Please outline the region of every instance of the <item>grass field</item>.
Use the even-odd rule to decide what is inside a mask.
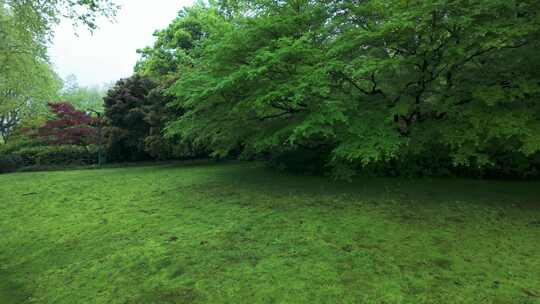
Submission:
[[[360,179],[351,183],[337,182],[324,178],[295,176],[271,171],[256,163],[200,164],[181,163],[173,165],[76,171],[9,174],[0,176],[0,303],[53,303],[57,304],[96,303],[412,303],[540,303],[540,182],[513,182],[435,179],[412,180],[400,179]]]

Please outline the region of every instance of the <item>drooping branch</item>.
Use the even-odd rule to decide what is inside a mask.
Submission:
[[[330,73],[335,76],[334,77],[343,79],[344,80],[350,84],[362,93],[366,95],[371,95],[369,96],[378,95],[384,95],[384,92],[380,89],[379,88],[375,78],[375,72],[371,73],[371,74],[368,79],[371,83],[371,88],[368,90],[364,88],[353,79],[341,71],[334,71]]]

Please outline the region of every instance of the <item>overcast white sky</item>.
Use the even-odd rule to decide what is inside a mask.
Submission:
[[[165,28],[176,16],[178,11],[183,7],[192,4],[193,0],[116,0],[115,3],[122,5],[114,24],[104,20],[99,23],[100,28],[92,35],[85,29],[81,28],[77,29],[78,37],[69,21],[61,23],[55,31],[55,38],[49,52],[52,61],[58,74],[65,79],[66,75],[75,74],[80,85],[87,86],[99,85],[112,82],[132,74],[134,65],[138,58],[136,50],[152,44],[155,39],[152,35],[155,30]]]

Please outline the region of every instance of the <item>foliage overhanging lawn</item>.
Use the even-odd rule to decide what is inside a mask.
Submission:
[[[540,303],[540,183],[449,180],[363,179],[348,184],[321,178],[293,176],[270,171],[257,164],[229,164],[190,164],[101,170],[11,174],[0,177],[0,303],[350,303]]]

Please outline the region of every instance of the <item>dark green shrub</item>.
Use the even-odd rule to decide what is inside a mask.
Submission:
[[[520,153],[512,151],[504,151],[506,152],[496,154],[494,158],[495,160],[493,164],[482,171],[482,176],[490,178],[508,177],[515,178],[521,178],[525,179],[530,178],[534,178],[540,176],[540,152],[528,157]]]
[[[408,177],[412,178],[432,176],[455,176],[479,178],[492,178],[513,179],[536,178],[540,177],[540,152],[530,156],[526,156],[521,153],[509,151],[490,151],[490,157],[495,161],[484,166],[470,166],[456,165],[451,157],[449,149],[441,145],[433,146],[429,149],[416,150],[412,149],[405,150],[397,158],[375,162],[363,166],[359,163],[354,165],[348,164],[348,166],[353,168],[350,175]],[[326,149],[313,150],[302,148],[272,154],[269,158],[269,164],[273,167],[294,173],[311,174],[337,174],[326,165],[331,153]]]
[[[43,146],[36,146],[34,147],[25,147],[20,149],[13,152],[13,154],[18,156],[21,160],[22,166],[29,166],[36,165],[37,157],[38,154],[42,151],[49,147]]]
[[[528,157],[516,152],[492,153],[491,158],[495,161],[484,166],[472,166],[455,165],[448,151],[441,147],[433,147],[432,149],[424,151],[420,153],[405,153],[398,158],[389,161],[372,163],[365,167],[358,168],[358,172],[362,174],[376,176],[395,176],[412,177],[435,176],[456,176],[478,178],[490,178],[513,179],[535,178],[540,176],[540,153]]]
[[[15,171],[22,166],[22,160],[19,156],[12,154],[8,154],[10,155],[0,155],[0,173],[4,173],[13,172]]]
[[[147,136],[144,140],[145,147],[145,151],[153,158],[157,160],[165,160],[172,159],[172,147],[171,143],[162,136],[152,135],[154,136]]]

